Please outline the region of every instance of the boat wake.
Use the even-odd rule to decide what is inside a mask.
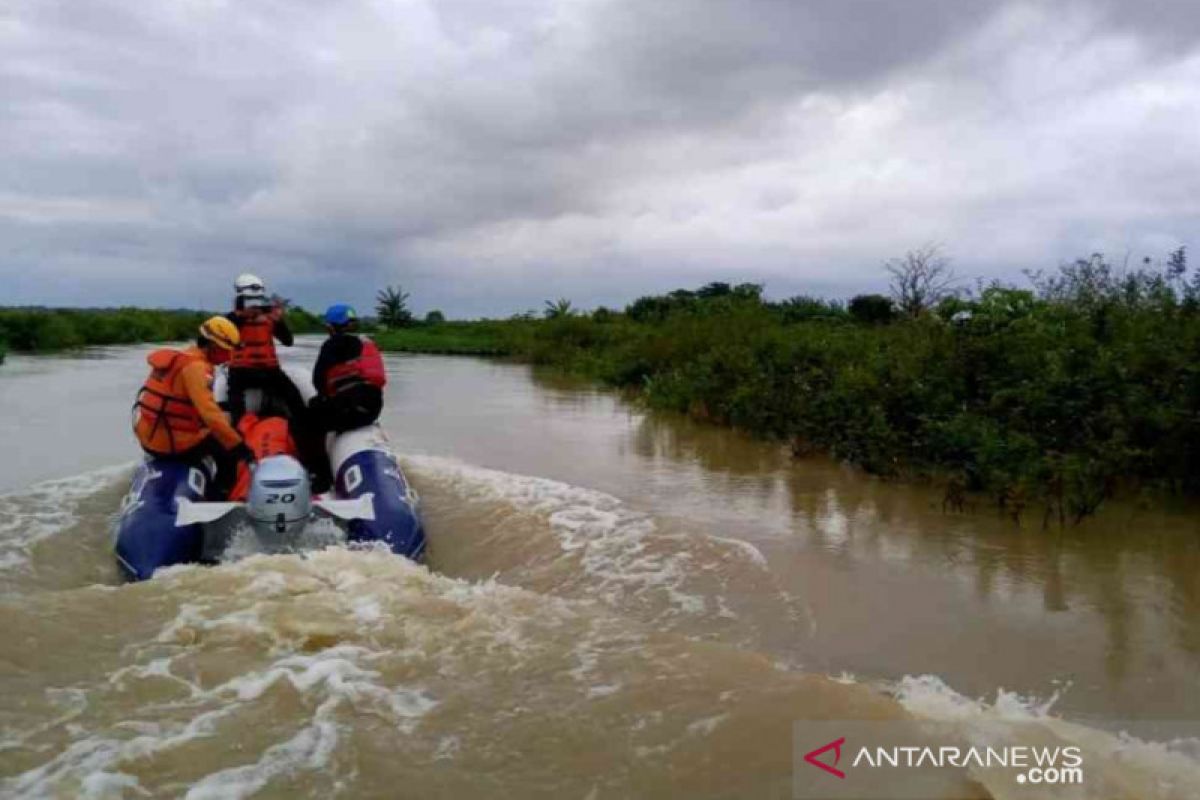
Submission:
[[[1079,744],[1089,755],[1088,781],[1077,797],[1184,798],[1200,795],[1200,754],[1194,741],[1154,742],[1054,716],[1052,705],[1001,692],[990,702],[966,699],[933,675],[886,682],[811,674],[758,648],[755,627],[783,620],[802,637],[807,627],[773,580],[765,557],[745,542],[674,528],[606,494],[542,478],[514,475],[430,455],[404,460],[426,503],[431,546],[427,567],[374,548],[333,547],[296,554],[254,554],[216,567],[172,566],[141,584],[106,585],[85,562],[108,559],[105,524],[129,467],[115,468],[0,498],[5,540],[0,623],[6,632],[0,664],[0,795],[25,796],[238,798],[262,792],[291,796],[392,796],[400,774],[410,796],[514,795],[524,797],[594,796],[790,797],[795,766],[793,726],[800,719],[946,723],[966,742],[996,742],[1017,720],[1029,741]],[[979,771],[947,777],[943,797],[1037,797],[1001,774]]]

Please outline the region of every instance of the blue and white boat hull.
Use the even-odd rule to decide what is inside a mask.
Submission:
[[[330,447],[331,461],[335,478],[335,494],[339,499],[354,500],[370,495],[374,511],[374,519],[356,519],[349,522],[348,539],[354,542],[384,542],[394,553],[419,561],[425,552],[426,538],[420,514],[418,497],[408,482],[395,457],[387,446],[386,436],[377,424],[335,436]]]
[[[114,550],[117,561],[128,577],[134,580],[146,580],[160,567],[201,561],[205,532],[200,524],[176,526],[179,501],[204,502],[211,477],[207,470],[167,459],[148,459],[136,468],[129,491],[123,500],[119,516]]]
[[[237,524],[272,527],[271,517],[241,503],[217,502],[206,496],[212,479],[211,471],[167,459],[149,458],[137,468],[117,521],[114,551],[119,564],[131,580],[146,580],[163,567],[216,560]],[[291,512],[300,502],[304,516],[332,518],[350,543],[382,542],[395,554],[420,561],[427,545],[417,498],[387,444],[386,436],[377,424],[330,438],[331,461],[336,479],[332,497],[308,500],[308,477],[290,456],[273,457],[293,462],[301,490],[270,490],[278,481],[263,479],[265,489],[257,494],[270,504],[272,497]],[[263,539],[279,540],[281,536],[291,536],[295,521],[289,518],[287,527],[264,532]],[[278,472],[261,468],[255,472],[255,478]],[[251,501],[257,496],[252,488]]]

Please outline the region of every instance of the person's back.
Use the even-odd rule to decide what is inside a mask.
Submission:
[[[316,406],[325,410],[326,431],[341,433],[370,425],[378,420],[383,407],[383,386],[386,382],[382,359],[374,342],[343,331],[327,338],[317,358],[317,366],[313,368],[313,385],[317,387],[318,399]]]
[[[273,310],[258,306],[248,306],[242,305],[226,316],[238,327],[243,342],[230,360],[230,370],[257,369],[279,369],[279,361],[274,342],[276,338],[292,342],[291,331]]]
[[[252,456],[239,434],[230,424],[212,396],[213,365],[226,361],[239,342],[237,328],[224,318],[214,317],[202,324],[196,345],[183,350],[165,348],[152,352],[147,360],[151,370],[134,401],[134,434],[147,454],[160,458],[174,458],[197,464],[210,456],[218,465],[218,485],[225,489],[232,482],[233,464],[238,460],[250,460]]]
[[[314,386],[322,397],[340,404],[350,406],[366,403],[377,406],[382,405],[382,388],[386,381],[381,357],[374,343],[348,331],[340,331],[332,334],[323,344],[313,372]],[[370,419],[364,420],[362,424],[369,424],[377,418],[377,414]]]
[[[134,432],[140,443],[147,452],[165,456],[185,452],[199,443],[208,434],[197,406],[192,402],[184,374],[198,372],[203,380],[211,382],[212,369],[197,347],[189,347],[184,350],[165,348],[154,351],[146,358],[151,371],[135,401]]]
[[[265,284],[256,275],[243,274],[235,282],[235,309],[225,316],[237,326],[243,345],[234,353],[229,366],[227,390],[227,402],[234,424],[238,422],[246,410],[246,391],[256,388],[267,397],[281,403],[292,420],[298,422],[302,420],[305,408],[303,396],[281,367],[275,345],[276,339],[285,346],[292,346],[294,338],[283,316],[282,308],[267,298]]]
[[[334,313],[331,318],[339,322],[329,324],[330,336],[323,344],[313,371],[313,384],[319,394],[314,406],[323,412],[325,430],[339,433],[373,424],[381,414],[386,375],[381,356],[374,342],[356,335],[353,326],[353,309],[346,312]],[[350,317],[344,321],[343,313],[350,313]]]
[[[353,307],[337,304],[327,310],[324,317],[330,336],[323,344],[313,371],[313,385],[317,392],[309,407],[310,423],[318,434],[331,433],[339,434],[374,424],[381,414],[386,376],[382,358],[374,343],[355,334],[357,319]],[[319,473],[325,481],[333,481],[327,459]]]

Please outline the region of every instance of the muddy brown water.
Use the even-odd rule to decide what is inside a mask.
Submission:
[[[989,740],[1003,721],[1024,720],[1058,743],[1088,743],[1086,785],[1022,795],[1010,775],[968,770],[946,774],[941,797],[1200,797],[1198,741],[1177,734],[1200,719],[1200,513],[1195,509],[1114,505],[1076,530],[1043,530],[1036,518],[1020,528],[985,509],[946,514],[933,490],[879,481],[825,460],[793,460],[781,449],[729,431],[640,411],[609,392],[517,365],[471,358],[392,356],[384,425],[422,499],[432,546],[426,566],[381,553],[338,549],[171,570],[142,585],[122,585],[112,562],[108,526],[138,454],[129,436],[128,407],[149,347],[129,347],[41,358],[10,356],[0,379],[0,795],[40,797],[789,797],[794,789],[793,724],[798,720],[937,720],[955,725],[967,740]],[[288,358],[311,364],[314,342],[301,342]]]

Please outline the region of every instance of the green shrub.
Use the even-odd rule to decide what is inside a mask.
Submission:
[[[843,320],[849,317],[847,310],[840,302],[800,295],[790,298],[772,306],[777,312],[784,323],[791,323],[815,319],[834,320]]]
[[[849,301],[848,312],[855,321],[866,324],[884,324],[892,321],[896,315],[894,304],[891,299],[885,296],[876,294],[857,295]]]

